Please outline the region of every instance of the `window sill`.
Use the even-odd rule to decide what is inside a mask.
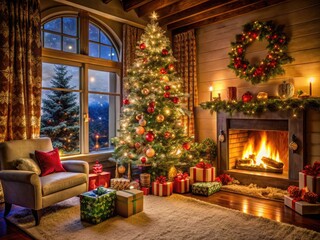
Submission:
[[[97,161],[95,160],[102,161],[107,160],[111,157],[114,150],[105,150],[107,151],[96,152],[92,152],[85,154],[79,154],[63,156],[60,157],[62,161],[63,160],[76,160],[74,159],[80,160],[84,160],[88,162]]]

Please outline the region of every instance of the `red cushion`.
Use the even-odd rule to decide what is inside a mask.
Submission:
[[[39,176],[45,176],[55,172],[66,172],[66,171],[63,167],[60,160],[58,149],[57,148],[53,150],[48,152],[37,151],[36,149],[35,154],[35,156],[39,164],[41,171],[41,175]]]

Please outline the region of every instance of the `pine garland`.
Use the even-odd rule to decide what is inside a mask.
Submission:
[[[261,82],[267,82],[273,76],[284,74],[283,64],[291,63],[294,59],[286,53],[287,51],[289,40],[283,31],[283,26],[277,26],[272,21],[264,22],[255,21],[244,25],[242,34],[236,35],[236,41],[231,43],[232,49],[229,53],[230,59],[230,63],[228,67],[234,70],[236,75],[240,78],[252,83],[253,84],[257,84]],[[268,53],[265,59],[263,59],[260,63],[252,65],[249,62],[245,57],[246,49],[256,40],[262,41],[264,39],[268,41],[267,50],[268,48]]]
[[[231,115],[234,113],[242,113],[246,115],[258,115],[265,112],[292,111],[292,116],[296,117],[298,113],[306,109],[312,109],[320,112],[320,98],[307,98],[303,99],[295,98],[285,100],[277,99],[269,99],[262,101],[257,100],[248,102],[238,101],[232,101],[218,100],[200,103],[201,108],[205,109],[210,110],[211,113],[223,111],[228,113]]]

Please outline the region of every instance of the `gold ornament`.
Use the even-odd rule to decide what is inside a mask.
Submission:
[[[155,154],[155,150],[153,148],[149,148],[148,150],[147,148],[146,155],[147,157],[152,158]]]
[[[139,125],[144,127],[144,125],[145,127],[147,123],[146,120],[142,119],[139,120]]]
[[[148,88],[143,88],[141,91],[142,94],[144,95],[148,95],[150,92]]]
[[[257,100],[267,100],[268,98],[268,93],[264,92],[259,92],[257,95]]]
[[[160,114],[156,116],[156,121],[160,123],[164,121],[165,117],[161,114]]]
[[[118,166],[118,172],[121,174],[125,173],[126,169],[122,164],[119,168]]]
[[[140,135],[144,134],[145,130],[142,126],[138,126],[136,129],[136,133],[139,135]]]
[[[163,110],[163,114],[166,116],[170,116],[171,114],[171,109],[168,107],[164,107]]]
[[[168,76],[164,75],[166,76],[162,76],[161,80],[165,81],[163,82],[168,82],[169,80]]]
[[[168,173],[168,181],[173,181],[175,176],[177,175],[177,168],[176,170],[175,166],[171,166]]]

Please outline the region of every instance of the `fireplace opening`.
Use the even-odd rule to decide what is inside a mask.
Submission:
[[[229,165],[229,169],[235,169],[241,171],[251,171],[254,173],[264,172],[265,173],[273,173],[281,175],[285,178],[288,178],[289,157],[288,138],[288,131],[276,131],[254,130],[249,130],[229,129]]]

